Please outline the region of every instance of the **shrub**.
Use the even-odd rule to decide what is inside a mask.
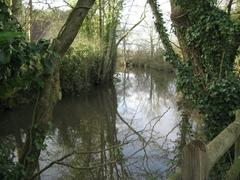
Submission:
[[[76,94],[80,93],[80,91],[88,89],[88,88],[96,83],[98,75],[97,71],[98,73],[99,52],[95,51],[89,46],[83,46],[85,47],[77,48],[71,48],[61,62],[60,77],[62,92],[65,94]]]

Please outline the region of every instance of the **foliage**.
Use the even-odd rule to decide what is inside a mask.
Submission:
[[[186,29],[185,37],[187,41],[187,46],[197,50],[200,66],[203,70],[203,74],[197,73],[194,69],[193,61],[191,56],[185,60],[185,63],[178,68],[178,89],[182,91],[186,98],[192,101],[200,110],[205,116],[205,122],[211,122],[215,121],[216,124],[220,124],[220,129],[213,134],[217,135],[223,128],[221,121],[225,121],[227,125],[231,120],[232,112],[238,108],[240,104],[240,80],[234,71],[234,63],[237,52],[238,42],[236,39],[236,35],[240,28],[239,24],[232,22],[228,15],[222,11],[216,8],[210,3],[206,3],[206,1],[200,2],[196,5],[194,11],[189,7],[189,18],[192,23],[190,27]],[[214,135],[208,138],[213,139]]]
[[[24,171],[22,171],[22,166],[14,161],[15,157],[16,158],[14,153],[15,149],[15,147],[14,143],[12,143],[13,140],[11,139],[1,138],[0,151],[0,165],[1,163],[0,170],[0,179],[8,180],[15,179],[22,179],[19,177],[23,177],[24,175]]]
[[[0,42],[4,42],[12,40],[17,37],[19,36],[23,36],[23,33],[17,32],[0,32]]]
[[[4,2],[0,1],[1,10],[0,21],[0,72],[1,70],[0,79],[1,86],[0,91],[0,98],[3,102],[16,96],[17,93],[21,91],[33,91],[43,86],[43,77],[48,74],[52,73],[52,65],[48,59],[53,57],[50,45],[50,42],[42,40],[37,43],[30,43],[25,40],[24,33],[16,19],[10,15],[10,13]]]
[[[49,123],[45,125],[39,125],[36,124],[31,127],[30,133],[25,135],[27,136],[31,133],[31,138],[29,138],[31,142],[31,144],[27,150],[23,147],[17,147],[14,140],[12,136],[0,138],[1,143],[0,146],[0,179],[7,180],[24,179],[28,179],[28,168],[26,168],[25,164],[26,163],[15,160],[18,158],[19,160],[21,156],[30,151],[32,151],[33,147],[36,147],[35,152],[39,151],[40,152],[46,148],[45,138],[48,134],[49,133],[45,130],[50,130],[52,129],[52,125],[53,124]],[[38,162],[38,157],[39,159],[38,153],[35,153],[30,156],[28,155],[26,159],[26,161],[33,162]],[[16,156],[16,152],[17,152],[20,151],[21,153],[20,155]],[[28,137],[25,138],[28,139]]]
[[[198,108],[203,116],[205,125],[205,132],[208,141],[212,140],[215,136],[221,132],[228,124],[234,120],[234,113],[240,106],[240,78],[235,72],[235,59],[237,55],[237,50],[240,42],[238,36],[240,29],[240,24],[236,21],[232,21],[230,17],[223,11],[215,7],[215,2],[210,0],[207,1],[203,0],[189,4],[188,0],[178,0],[177,2],[186,12],[185,17],[187,22],[178,27],[179,32],[183,35],[187,49],[187,56],[185,56],[184,62],[178,68],[177,84],[178,88],[183,94],[185,98],[192,102],[193,105]],[[221,172],[225,172],[225,168],[229,167],[228,158],[224,158],[212,173],[212,177],[219,179],[223,178],[223,173],[219,173],[221,168]]]
[[[113,75],[116,58],[115,59],[116,51],[116,40],[117,26],[119,22],[119,19],[122,8],[122,0],[118,0],[116,1],[108,1],[102,4],[104,2],[97,2],[94,6],[89,12],[83,24],[79,35],[76,39],[72,47],[61,62],[60,76],[62,91],[66,94],[79,94],[80,91],[88,89],[91,85],[100,84],[107,81],[107,80],[112,79]],[[95,12],[99,10],[99,14]]]
[[[56,9],[55,8],[51,10],[47,9],[46,10],[34,9],[32,13],[33,13],[31,28],[31,38],[33,42],[36,42],[41,39],[51,39],[56,38],[56,36],[66,20],[67,17],[70,12],[70,10],[66,10]]]
[[[165,52],[163,49],[158,49],[154,52],[152,56],[150,55],[149,50],[145,47],[143,48],[136,50],[138,51],[128,52],[130,53],[126,56],[129,56],[126,63],[127,63],[127,66],[142,67],[147,67],[158,70],[163,70],[169,71],[173,70],[173,67],[169,63],[164,60],[164,56]],[[122,65],[124,62],[124,55],[121,55],[118,59],[119,64]]]
[[[85,90],[96,83],[96,81],[98,78],[98,73],[97,75],[99,64],[99,52],[94,50],[91,46],[81,45],[80,48],[74,47],[69,50],[66,55],[61,61],[60,76],[60,80],[61,86],[63,93],[68,94],[79,94],[81,90]]]
[[[172,47],[168,34],[166,27],[164,25],[165,23],[163,18],[163,14],[159,8],[159,5],[158,5],[156,0],[149,0],[149,3],[153,13],[156,19],[155,21],[155,25],[156,29],[159,34],[163,45],[166,51],[165,52],[165,60],[170,63],[175,67],[181,64],[180,58],[177,53],[176,54],[174,50]]]

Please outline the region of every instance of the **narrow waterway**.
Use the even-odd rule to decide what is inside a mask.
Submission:
[[[71,179],[87,180],[92,179],[166,179],[167,171],[172,167],[175,154],[176,141],[179,135],[178,127],[180,116],[177,109],[175,79],[174,73],[167,72],[138,70],[132,70],[130,71],[117,73],[114,85],[102,88],[93,89],[77,97],[64,97],[62,101],[57,104],[54,113],[52,127],[45,141],[45,148],[41,153],[39,160],[39,169],[43,168],[51,162],[61,157],[74,151],[74,154],[63,160],[56,163],[41,174],[41,180],[47,180],[62,179],[66,180]],[[20,147],[24,138],[24,129],[28,128],[31,124],[31,107],[22,107],[10,112],[5,112],[0,114],[1,119],[0,134],[1,138],[9,138],[13,140],[16,147]]]

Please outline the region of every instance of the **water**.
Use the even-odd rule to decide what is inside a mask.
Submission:
[[[64,97],[62,101],[57,104],[54,113],[52,127],[45,140],[46,148],[41,153],[39,160],[40,170],[51,162],[60,158],[65,155],[74,151],[75,153],[62,161],[58,162],[50,168],[41,174],[41,179],[45,180],[64,179],[158,179],[166,179],[166,172],[171,166],[171,161],[175,156],[174,150],[178,136],[178,127],[180,116],[177,110],[176,97],[175,77],[173,73],[151,71],[136,70],[123,73],[121,72],[117,73],[115,85],[91,90],[78,97]],[[24,138],[24,130],[31,126],[31,106],[26,106],[13,111],[0,114],[1,122],[0,136],[6,138],[12,138],[17,146],[20,147]]]

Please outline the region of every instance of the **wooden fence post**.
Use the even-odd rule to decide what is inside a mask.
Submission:
[[[238,137],[237,141],[235,143],[235,154],[234,157],[235,155],[234,163],[239,164],[240,152],[240,137]],[[240,110],[236,111],[236,118],[235,116],[236,120],[240,119]],[[235,179],[237,180],[240,180],[240,176],[239,176]],[[238,174],[239,175],[239,171]]]
[[[208,178],[208,156],[206,150],[206,146],[204,143],[199,140],[194,140],[196,141],[193,141],[184,147],[183,151],[182,164],[182,169],[181,167],[182,175],[182,180],[207,180]]]
[[[240,136],[239,136],[235,143],[235,158],[238,158],[240,155]],[[236,113],[236,120],[240,119],[240,112],[239,109]]]

